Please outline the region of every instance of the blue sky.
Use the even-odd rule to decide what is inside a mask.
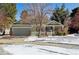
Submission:
[[[16,17],[17,20],[20,20],[20,17],[21,13],[24,9],[24,7],[22,3],[17,3],[16,6],[17,10]],[[75,8],[78,7],[79,7],[79,3],[65,3],[65,8],[69,10],[70,11]],[[56,8],[56,4],[59,8],[62,4],[63,3],[51,3],[50,2],[49,7],[52,9]],[[27,6],[28,8],[28,3]],[[27,9],[27,8],[26,7],[26,9]]]

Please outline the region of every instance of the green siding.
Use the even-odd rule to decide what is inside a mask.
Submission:
[[[16,27],[18,28],[12,28],[12,35],[17,36],[30,36],[31,34],[31,28],[20,28]]]

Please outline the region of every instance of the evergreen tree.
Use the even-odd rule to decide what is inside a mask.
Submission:
[[[4,3],[6,4],[1,3],[0,6],[0,26],[3,26],[5,29],[5,27],[9,27],[11,24],[15,22],[15,18],[16,12],[17,11],[16,8],[16,4],[8,3]]]
[[[71,15],[70,13],[71,20],[70,27],[69,25],[71,33],[73,33],[77,32],[75,33],[79,32],[79,7],[73,9]],[[72,32],[72,30],[73,30],[73,31]]]
[[[51,17],[51,20],[54,20],[61,23],[62,24],[64,24],[65,18],[68,17],[69,13],[68,9],[65,10],[65,5],[63,3],[60,8],[58,7],[56,7]]]
[[[25,10],[23,10],[20,17],[21,18],[20,22],[23,23],[28,23],[30,21],[26,18],[28,17],[28,12]]]

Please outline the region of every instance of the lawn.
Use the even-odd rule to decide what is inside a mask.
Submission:
[[[54,42],[54,40],[50,41],[28,41],[29,39],[26,37],[14,37],[12,38],[1,38],[0,41],[1,46],[3,44],[18,44],[16,45],[23,44],[32,44],[36,45],[49,46],[54,46],[61,47],[65,48],[63,47],[68,48],[79,48],[79,45],[75,44],[70,44],[64,43],[58,42],[60,43],[56,42],[58,43]],[[24,41],[26,40],[27,38],[27,41]],[[67,37],[66,40],[68,39]]]
[[[25,43],[24,38],[9,38],[11,39],[7,38],[9,39],[0,39],[0,44],[18,44]]]

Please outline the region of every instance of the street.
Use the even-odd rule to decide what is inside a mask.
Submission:
[[[21,45],[4,45],[2,46],[4,51],[6,51],[11,54],[16,55],[79,55],[79,48],[66,48],[53,46],[44,46],[31,44],[23,44]],[[2,51],[0,54],[3,53]],[[78,45],[77,47],[79,47]]]

